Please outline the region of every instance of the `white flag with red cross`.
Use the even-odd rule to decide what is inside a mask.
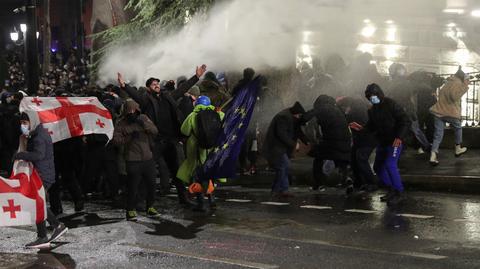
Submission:
[[[9,179],[0,177],[0,226],[12,226],[31,225],[42,222],[46,219],[46,206],[45,191],[40,176],[34,168],[32,163],[23,161],[15,161],[12,174]]]
[[[54,143],[60,141],[70,138],[90,134],[106,134],[111,141],[114,129],[111,114],[101,103],[96,97],[24,97],[20,105],[20,112],[24,112],[28,114],[31,122],[34,122],[33,127],[41,123],[48,131],[51,136]]]

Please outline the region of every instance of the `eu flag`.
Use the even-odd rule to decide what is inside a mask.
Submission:
[[[199,180],[204,182],[210,179],[230,178],[235,176],[237,160],[243,143],[248,126],[252,116],[260,85],[261,78],[257,77],[238,92],[232,101],[232,105],[226,113],[221,132],[217,140],[217,145],[210,153],[200,172],[198,174]]]

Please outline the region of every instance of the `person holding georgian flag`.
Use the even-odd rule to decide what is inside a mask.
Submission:
[[[24,160],[32,163],[34,168],[38,173],[41,179],[46,192],[55,182],[55,174],[54,155],[52,139],[49,133],[39,122],[31,121],[28,114],[22,111],[20,118],[21,128],[22,134],[20,138],[20,143],[25,150],[20,150],[14,157],[15,160]],[[52,236],[48,239],[47,234],[46,222],[44,221],[37,223],[37,232],[38,238],[34,241],[26,245],[27,248],[44,248],[49,247],[51,242],[57,239],[65,233],[68,229],[64,224],[59,222],[49,208],[47,208],[47,220],[54,229]]]

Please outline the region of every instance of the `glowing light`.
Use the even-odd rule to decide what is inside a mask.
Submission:
[[[37,40],[39,37],[39,32],[37,30],[36,35]]]
[[[390,60],[398,57],[399,55],[398,53],[399,47],[395,45],[387,45],[385,49],[385,57]]]
[[[392,24],[395,22],[392,20],[388,20],[384,22],[387,24]]]
[[[303,42],[309,42],[309,40],[312,34],[312,32],[308,31],[303,31]]]
[[[10,32],[10,37],[13,42],[14,40],[14,42],[18,40],[19,36],[20,35],[16,32],[12,32],[11,34]]]
[[[448,8],[443,10],[444,13],[453,14],[457,14],[459,15],[464,14],[465,10],[464,9]]]
[[[363,22],[367,24],[372,22],[371,21],[370,19],[369,19],[364,19]]]
[[[447,26],[450,27],[454,27],[457,25],[455,23],[451,22],[452,23],[448,23]]]
[[[368,53],[373,54],[374,48],[375,48],[375,44],[365,43],[360,43],[357,48],[357,51],[359,51],[363,53]]]
[[[396,33],[397,29],[395,27],[391,27],[387,29],[387,33],[386,40],[390,42],[392,42],[396,41]]]
[[[369,26],[364,27],[362,30],[361,34],[365,37],[371,37],[375,34],[376,30],[377,29],[373,26],[369,25]]]
[[[21,32],[25,33],[27,30],[27,25],[25,24],[20,24],[20,26]]]
[[[474,10],[471,12],[471,16],[476,17],[480,17],[480,9],[476,10]]]
[[[306,56],[311,56],[311,49],[310,45],[306,44],[303,44],[301,47],[302,53]]]
[[[377,63],[377,61],[373,60],[372,61],[371,59],[370,64],[376,65]]]

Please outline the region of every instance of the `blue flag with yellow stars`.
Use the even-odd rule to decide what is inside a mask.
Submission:
[[[236,172],[236,164],[246,133],[249,123],[251,119],[259,91],[261,78],[257,77],[238,92],[232,101],[229,109],[226,113],[222,127],[222,131],[217,140],[217,146],[213,148],[209,154],[205,163],[198,176],[201,181],[205,181],[212,179],[230,178],[235,176]]]

